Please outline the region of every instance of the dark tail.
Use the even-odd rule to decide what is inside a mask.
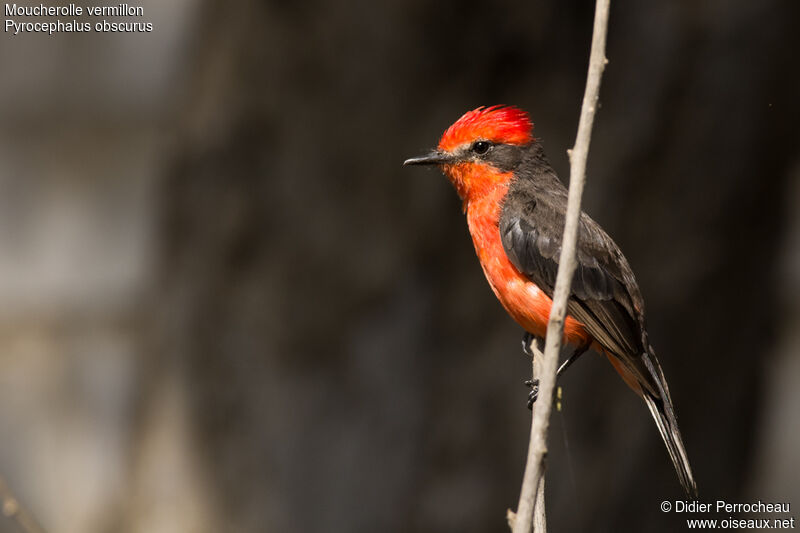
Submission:
[[[645,391],[643,397],[655,421],[672,461],[680,482],[688,496],[694,499],[698,497],[697,488],[683,443],[676,419],[672,411],[671,405],[666,406],[664,401],[653,397]]]
[[[652,348],[650,346],[647,352],[637,357],[619,357],[606,350],[607,357],[627,384],[644,399],[661,435],[674,466],[682,486],[689,497],[696,499],[698,495],[697,488],[679,430],[666,380]]]
[[[642,356],[643,361],[656,386],[655,395],[646,390],[642,390],[642,396],[645,401],[656,424],[667,449],[682,486],[689,498],[698,499],[698,492],[678,425],[668,387],[665,377],[652,348],[650,346],[648,352]]]

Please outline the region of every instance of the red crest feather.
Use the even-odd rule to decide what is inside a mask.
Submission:
[[[480,107],[466,113],[445,131],[438,145],[439,150],[449,151],[463,144],[473,142],[480,139],[498,143],[523,145],[533,141],[532,132],[533,126],[527,113],[515,107],[497,105],[489,107]]]

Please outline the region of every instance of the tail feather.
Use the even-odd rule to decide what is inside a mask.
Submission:
[[[682,487],[690,497],[697,499],[698,495],[697,488],[677,424],[671,409],[665,410],[663,401],[655,398],[648,393],[644,393],[643,397],[657,426],[672,461]]]
[[[620,357],[606,350],[607,357],[626,383],[639,395],[643,398],[656,424],[667,449],[681,484],[688,496],[696,499],[698,495],[697,488],[682,440],[669,391],[665,377],[652,348],[648,346],[648,350],[639,357]]]

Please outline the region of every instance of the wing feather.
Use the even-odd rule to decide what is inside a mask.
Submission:
[[[573,279],[568,310],[573,317],[583,323],[591,335],[606,348],[617,354],[639,354],[644,351],[641,326],[640,297],[630,268],[613,240],[587,215],[582,214],[579,231],[577,259],[578,263]],[[552,298],[561,248],[564,214],[554,206],[541,200],[526,203],[514,202],[516,208],[503,209],[499,226],[504,249],[512,264]]]

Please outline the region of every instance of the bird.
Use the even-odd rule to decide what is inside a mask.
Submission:
[[[407,159],[403,165],[436,165],[453,185],[460,199],[479,262],[492,290],[509,315],[525,330],[524,347],[531,338],[545,338],[559,262],[566,215],[568,192],[546,157],[541,143],[533,135],[533,125],[527,112],[513,106],[496,105],[469,110],[444,132],[436,148],[423,156]],[[559,375],[580,355],[590,349],[603,353],[628,386],[643,399],[656,424],[683,488],[688,496],[697,499],[697,487],[682,439],[666,379],[647,334],[644,301],[631,267],[619,247],[597,223],[583,211],[580,216],[576,255],[577,265],[572,281],[564,327],[564,341],[576,350],[559,369]]]

